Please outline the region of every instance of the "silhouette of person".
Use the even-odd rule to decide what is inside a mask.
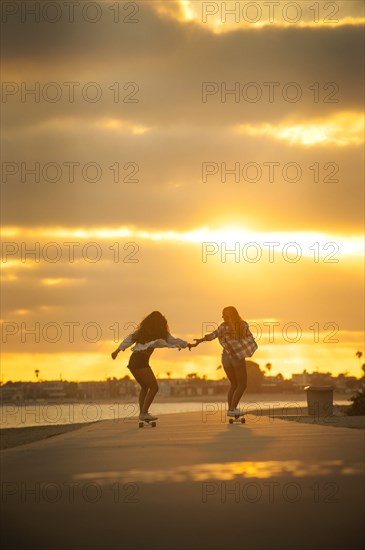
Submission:
[[[241,318],[236,308],[232,306],[228,306],[223,309],[222,315],[224,322],[220,324],[216,330],[199,339],[194,339],[196,343],[190,346],[195,347],[204,341],[210,341],[218,337],[220,343],[223,348],[222,357],[222,364],[226,374],[230,382],[230,386],[227,397],[228,403],[228,409],[227,416],[241,416],[245,413],[239,409],[238,405],[243,394],[247,386],[247,374],[245,358],[251,357],[258,347],[249,329],[248,323]]]
[[[156,378],[149,364],[149,359],[155,348],[167,347],[172,348],[186,348],[191,346],[184,340],[175,338],[170,334],[167,319],[158,311],[154,311],[145,317],[141,322],[137,330],[127,336],[118,347],[111,355],[114,361],[121,350],[122,352],[133,344],[132,353],[129,359],[128,367],[136,381],[141,387],[139,395],[140,420],[155,420],[158,418],[149,413],[149,408],[153,401],[159,389]]]

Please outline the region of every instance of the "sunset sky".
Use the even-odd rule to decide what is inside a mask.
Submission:
[[[35,380],[34,369],[39,369],[41,379],[98,380],[127,374],[128,350],[113,363],[109,354],[145,315],[156,309],[167,317],[172,334],[191,341],[218,326],[224,306],[234,305],[251,325],[259,347],[253,358],[262,367],[269,361],[274,375],[280,372],[286,377],[304,370],[361,375],[361,363],[354,354],[363,350],[364,104],[364,5],[362,1],[316,2],[280,2],[273,12],[266,3],[157,0],[132,2],[80,2],[72,14],[63,6],[34,16],[22,10],[27,2],[13,3],[13,10],[3,11],[2,74],[2,337],[3,354],[1,380]],[[216,340],[189,351],[157,350],[150,361],[156,375],[177,377],[192,372],[220,379],[220,346]],[[224,6],[240,8],[232,15],[224,14]]]

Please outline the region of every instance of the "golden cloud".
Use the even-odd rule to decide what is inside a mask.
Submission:
[[[284,28],[294,27],[301,28],[336,28],[342,26],[360,26],[365,23],[365,19],[354,2],[322,3],[307,4],[308,2],[257,2],[238,1],[212,2],[200,0],[177,0],[168,2],[160,1],[155,1],[152,6],[159,15],[172,18],[183,24],[189,24],[193,23],[201,26],[213,33],[218,34],[250,29],[257,30],[269,27]]]
[[[273,138],[277,140],[285,141],[293,145],[311,146],[324,145],[329,145],[341,147],[364,144],[364,114],[355,112],[342,112],[336,114],[329,118],[320,118],[311,120],[299,121],[289,121],[285,123],[275,124],[266,123],[254,125],[246,124],[238,125],[233,128],[236,133],[254,136],[261,136]]]

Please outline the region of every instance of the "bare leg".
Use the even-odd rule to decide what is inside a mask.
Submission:
[[[146,397],[148,392],[148,388],[142,387],[139,394],[139,403],[140,413],[143,412],[143,408]]]
[[[140,369],[134,369],[130,368],[131,372],[134,377],[141,387],[139,395],[139,402],[140,414],[142,411],[143,407],[146,396],[148,392],[148,387],[145,383],[143,379],[143,378],[140,377],[139,372],[140,374]]]
[[[231,403],[232,409],[237,407],[240,400],[247,386],[247,377],[246,364],[238,367],[234,367],[236,377],[237,381],[237,386],[233,394]]]
[[[142,390],[140,396],[140,413],[147,413],[150,406],[154,398],[158,391],[158,386],[157,381],[153,372],[150,367],[146,367],[138,370],[138,379],[136,378],[137,382],[145,389],[145,393],[142,394]],[[135,369],[133,369],[132,373],[135,377]]]
[[[236,390],[237,386],[237,381],[235,373],[235,369],[236,368],[232,367],[223,366],[223,367],[228,378],[230,382],[230,387],[228,391],[227,399],[228,403],[228,410],[232,410],[233,409],[232,404],[232,398]]]

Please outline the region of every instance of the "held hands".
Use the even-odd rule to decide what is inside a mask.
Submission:
[[[194,339],[195,341],[195,343],[188,343],[186,347],[191,351],[191,349],[198,346],[204,339]],[[182,348],[179,348],[179,352],[180,350]]]
[[[194,339],[195,343],[193,344],[189,343],[188,346],[190,352],[191,348],[197,347],[204,339]]]
[[[192,347],[196,347],[197,345],[198,344],[194,344],[188,343],[186,347],[189,349],[190,352]],[[179,348],[179,351],[181,351],[181,348]]]

